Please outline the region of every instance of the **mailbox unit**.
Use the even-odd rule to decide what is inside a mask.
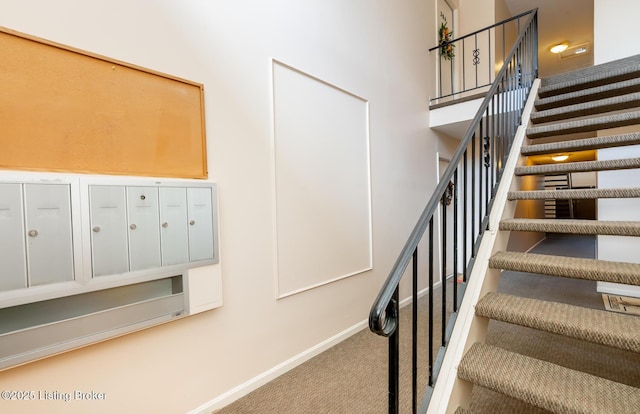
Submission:
[[[160,180],[135,178],[19,173],[5,173],[0,181],[0,340],[3,344],[0,354],[0,369],[213,308],[222,305],[221,278],[218,256],[217,191],[215,183],[192,180]]]

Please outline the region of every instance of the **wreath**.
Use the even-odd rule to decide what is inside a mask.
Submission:
[[[454,182],[450,181],[447,186],[443,195],[441,199],[442,204],[448,207],[451,203],[454,195]]]
[[[441,23],[439,30],[439,43],[440,55],[446,60],[451,60],[455,56],[454,51],[455,45],[451,43],[453,35],[453,33],[447,26],[446,20]]]

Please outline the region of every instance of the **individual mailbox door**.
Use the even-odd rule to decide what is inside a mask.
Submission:
[[[27,248],[29,285],[34,286],[67,281],[72,281],[74,277],[70,196],[70,186],[65,184],[24,184],[25,214]]]
[[[160,244],[159,217],[158,202],[158,191],[157,187],[127,187],[127,200],[129,220],[128,223],[129,243],[130,261],[130,270],[133,271],[157,267],[161,267]]]
[[[187,218],[187,201],[186,188],[166,187],[159,187],[160,216],[161,236],[161,247],[162,265],[165,266],[174,264],[187,263],[189,260],[188,239]]]
[[[21,184],[16,184],[4,183],[0,185],[0,291],[24,288],[27,287],[25,244],[25,235],[23,225],[22,188]]]
[[[89,187],[90,201],[91,238],[93,273],[93,277],[125,273],[129,271],[128,259],[126,221],[125,188],[121,186],[112,186],[97,185]]]
[[[189,249],[190,261],[208,260],[214,258],[214,252],[212,194],[212,189],[204,187],[194,188],[187,188],[189,235]]]

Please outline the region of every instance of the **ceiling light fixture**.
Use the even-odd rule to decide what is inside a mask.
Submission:
[[[568,159],[568,155],[556,155],[551,157],[553,161],[559,162],[564,161],[567,159]]]
[[[564,43],[557,44],[551,47],[550,50],[553,53],[557,54],[562,52],[566,50],[568,47],[569,46],[567,42],[562,42]]]

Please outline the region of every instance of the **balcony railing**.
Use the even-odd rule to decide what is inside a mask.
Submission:
[[[438,55],[437,62],[437,96],[431,99],[432,104],[445,102],[451,100],[472,95],[486,91],[496,78],[496,74],[506,61],[508,50],[520,33],[526,20],[533,11],[528,11],[450,41],[441,43],[429,49],[430,53],[435,51]],[[451,50],[449,54],[445,52]]]
[[[389,339],[389,413],[398,413],[402,401],[402,406],[411,407],[412,412],[425,412],[438,374],[439,364],[448,345],[467,281],[487,224],[495,193],[531,87],[537,75],[537,10],[532,10],[514,43],[472,122],[405,244],[370,311],[369,326],[372,331]],[[403,332],[410,333],[410,346],[400,346],[400,282],[411,262],[410,280],[404,281],[411,286],[411,328]],[[424,301],[419,295],[419,286],[428,288],[426,309],[429,323],[418,323],[418,310]],[[402,369],[404,380],[400,379],[400,356],[401,348],[410,354],[410,370]],[[452,263],[453,274],[448,282],[447,263]],[[434,242],[434,234],[439,226],[442,237]],[[453,214],[453,225],[447,225],[447,214]],[[425,266],[417,260],[424,255],[427,257]],[[400,389],[400,383],[411,384],[409,389]],[[434,347],[439,344],[438,357],[434,358]],[[440,289],[437,298],[435,289],[439,283]],[[435,259],[440,256],[439,266]]]

